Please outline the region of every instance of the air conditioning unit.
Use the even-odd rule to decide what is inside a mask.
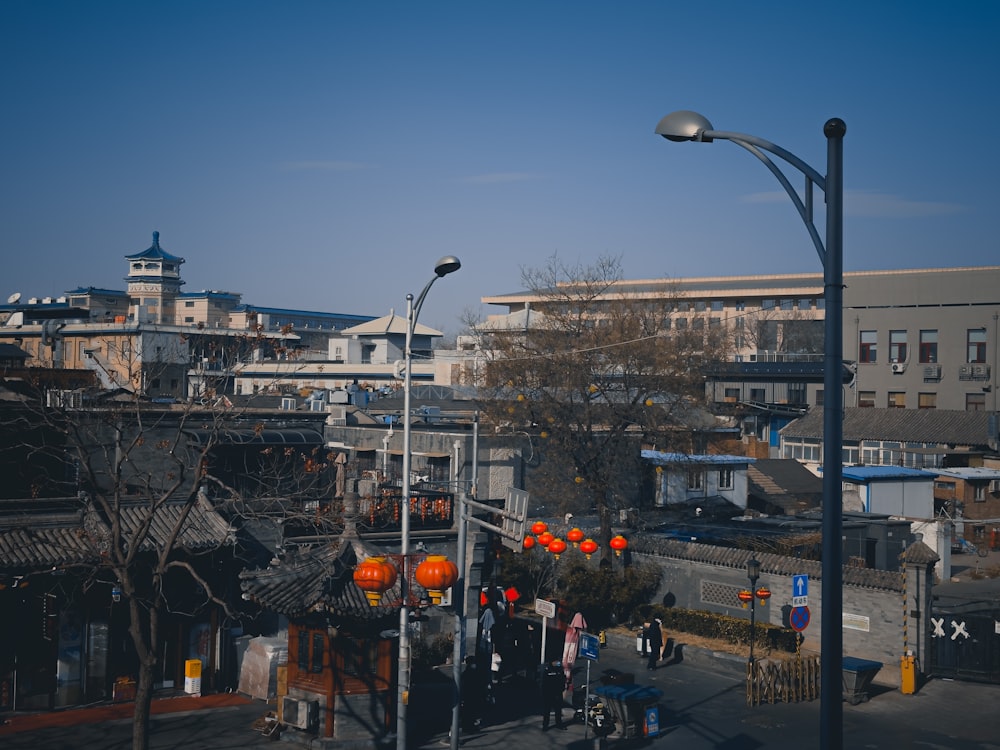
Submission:
[[[891,371],[898,374],[904,372],[906,368],[906,363],[900,362],[895,362],[891,364]]]
[[[318,701],[312,700],[303,700],[282,695],[282,719],[285,724],[304,730],[315,729],[318,725],[318,718],[319,708]]]

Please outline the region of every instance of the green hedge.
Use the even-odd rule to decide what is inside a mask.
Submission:
[[[749,623],[747,619],[737,618],[710,612],[672,608],[656,605],[646,605],[636,610],[637,619],[645,620],[649,617],[655,617],[661,620],[668,637],[674,632],[681,632],[722,641],[735,645],[748,645]],[[795,653],[798,634],[793,630],[765,623],[757,622],[754,629],[754,646],[758,648],[781,652]]]

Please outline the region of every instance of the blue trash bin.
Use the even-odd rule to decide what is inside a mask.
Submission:
[[[843,657],[842,663],[843,685],[843,698],[853,706],[869,699],[868,689],[876,675],[883,666],[881,662],[861,659],[854,657]]]

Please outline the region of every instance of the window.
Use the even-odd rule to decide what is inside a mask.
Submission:
[[[785,298],[780,300],[780,309],[785,311],[789,311],[793,309],[793,300],[789,298]]]
[[[675,323],[676,329],[681,330],[685,330],[688,326],[688,320],[685,318],[676,318]]]
[[[864,363],[875,363],[877,360],[877,331],[861,331],[859,343],[859,362]]]
[[[921,330],[919,336],[920,336],[919,349],[919,362],[926,364],[938,363],[938,330]]]
[[[194,317],[192,316],[185,316],[184,321],[186,323],[194,323]]]
[[[979,329],[969,329],[967,332],[967,363],[986,363],[986,331],[984,327]]]
[[[761,310],[772,310],[776,308],[776,303],[774,299],[764,299],[761,303]]]
[[[759,402],[762,403],[766,401],[766,393],[765,389],[761,388],[750,388],[750,397],[751,401]]]
[[[788,404],[805,405],[807,402],[807,388],[806,383],[802,382],[788,383]]]
[[[702,487],[702,472],[699,470],[688,470],[687,475],[687,486],[688,490],[700,490]]]
[[[968,393],[966,396],[966,411],[984,411],[986,407],[985,402],[985,393]]]
[[[932,409],[936,408],[936,393],[918,393],[918,409]]]
[[[734,486],[734,471],[730,468],[724,468],[719,470],[719,490],[731,490]]]
[[[887,405],[888,408],[906,408],[905,397],[905,392],[888,392]]]
[[[857,443],[851,443],[845,442],[842,448],[842,461],[844,465],[856,465],[859,460],[859,447]]]
[[[867,408],[871,408],[875,406],[876,393],[873,391],[862,391],[858,393],[858,407]]]
[[[724,304],[722,300],[714,300],[710,302],[710,307],[711,311],[716,312],[720,312],[724,310]]]
[[[973,500],[978,503],[985,502],[985,485],[981,483],[977,483],[972,485],[973,495]]]
[[[903,330],[890,331],[889,348],[889,362],[905,362],[907,358],[907,332]]]
[[[808,310],[812,309],[812,300],[804,298],[798,300],[798,306],[799,310]]]
[[[316,674],[322,673],[323,669],[324,643],[324,634],[319,632],[314,632],[312,636],[312,651],[310,663],[310,672]]]
[[[740,392],[740,388],[724,388],[724,397],[727,402],[736,402],[739,400]]]
[[[305,673],[309,670],[309,646],[308,631],[304,630],[299,630],[298,634],[297,653],[297,665],[300,672]]]
[[[746,311],[746,304],[744,300],[737,300],[734,305],[735,311]]]
[[[694,303],[694,308],[693,308],[695,312],[706,312],[706,302],[703,300],[696,300]]]
[[[815,406],[820,407],[824,406],[824,393],[823,389],[817,389],[816,395]]]
[[[193,308],[195,305],[194,301],[185,301],[184,306],[187,308]]]

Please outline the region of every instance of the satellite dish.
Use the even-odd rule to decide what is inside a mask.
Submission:
[[[20,301],[21,297],[21,292],[15,292],[8,297],[7,302],[9,304],[15,304]]]

